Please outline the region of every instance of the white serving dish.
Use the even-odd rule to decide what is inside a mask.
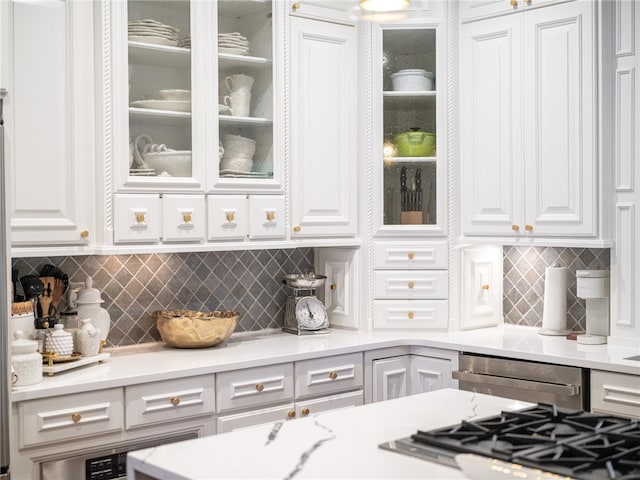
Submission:
[[[132,107],[144,108],[160,110],[176,111],[181,112],[191,112],[191,101],[163,100],[157,100],[142,100],[130,102]]]
[[[177,177],[191,177],[192,151],[163,151],[161,152],[149,152],[143,154],[143,159],[147,166],[154,169],[157,175],[167,172],[170,176]]]
[[[168,101],[189,102],[190,104],[191,98],[191,91],[182,89],[164,89],[151,92],[149,94],[145,94],[145,100],[161,100]]]
[[[394,91],[429,91],[433,89],[433,73],[420,69],[403,69],[391,75],[392,82]]]

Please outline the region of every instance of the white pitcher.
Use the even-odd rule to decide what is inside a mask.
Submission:
[[[252,87],[254,83],[254,78],[250,76],[243,74],[234,74],[225,78],[225,83],[229,92],[245,92],[250,94]]]

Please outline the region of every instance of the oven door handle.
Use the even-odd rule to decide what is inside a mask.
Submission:
[[[453,371],[452,376],[456,380],[476,383],[484,385],[493,385],[535,391],[542,391],[547,393],[572,396],[581,394],[581,389],[579,385],[564,385],[537,381],[533,381],[482,374],[478,374],[462,371]]]

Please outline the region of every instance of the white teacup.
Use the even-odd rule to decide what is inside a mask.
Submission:
[[[225,78],[225,83],[229,92],[243,92],[250,93],[254,82],[254,78],[250,76],[243,74],[234,74]]]
[[[250,112],[251,94],[247,92],[241,91],[233,91],[228,95],[224,97],[224,104],[230,108],[231,112],[231,116],[246,117],[250,116]]]

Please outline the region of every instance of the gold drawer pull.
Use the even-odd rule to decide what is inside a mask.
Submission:
[[[82,418],[80,413],[73,413],[71,416],[72,421],[75,423],[76,423],[80,422],[81,418]]]
[[[255,388],[258,392],[262,392],[264,389],[264,385],[262,384],[256,384]]]
[[[528,224],[526,225],[525,226],[525,231],[530,232],[533,230],[533,226],[529,224]]]
[[[298,2],[296,2],[292,4],[292,9],[294,12],[298,10],[300,7],[300,3]]]
[[[235,220],[235,216],[234,213],[229,212],[227,213],[226,214],[226,220],[229,222],[233,222]]]
[[[413,319],[414,317],[414,312],[408,312],[407,316],[408,316],[409,319]]]
[[[519,226],[515,224],[510,228],[514,231],[514,232],[519,230]]]
[[[308,408],[303,408],[301,411],[302,415],[306,416],[310,414],[310,409]]]
[[[141,213],[137,213],[135,216],[136,222],[139,223],[143,223],[145,220],[145,214]]]
[[[192,214],[190,213],[183,213],[182,215],[184,223],[190,223],[192,220]]]
[[[266,215],[267,220],[271,222],[273,222],[275,219],[275,213],[273,212],[268,212]]]
[[[170,400],[170,401],[173,406],[177,406],[179,405],[181,401],[179,397],[172,397]]]
[[[413,289],[414,287],[414,283],[415,282],[412,281],[408,282],[408,287],[409,289]]]
[[[337,372],[330,372],[329,375],[329,377],[333,380],[337,379],[338,375]]]
[[[490,285],[486,284],[483,284],[482,287],[483,290],[488,290],[490,289]]]
[[[413,260],[414,256],[414,252],[408,252],[407,256],[409,260]]]
[[[290,418],[294,418],[296,416],[296,412],[292,410],[287,413],[287,416]]]
[[[80,234],[81,238],[85,239],[88,238],[89,234],[90,233],[86,230],[83,230]]]
[[[330,286],[330,290],[336,290],[337,286],[335,284],[331,284]]]
[[[299,226],[295,226],[294,225],[293,230],[295,233],[299,233],[301,231],[301,227]]]
[[[510,0],[510,5],[513,7],[517,7],[518,4],[517,0]]]

